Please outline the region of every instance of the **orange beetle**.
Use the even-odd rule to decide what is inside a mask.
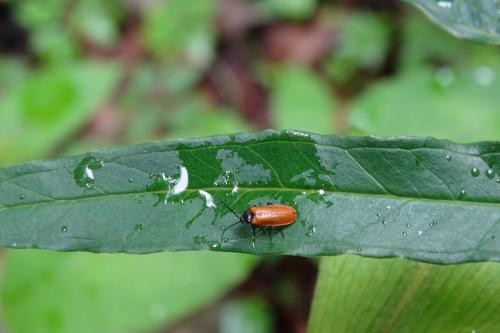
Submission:
[[[270,203],[266,206],[253,206],[245,210],[241,216],[239,216],[227,205],[223,202],[224,205],[240,220],[224,229],[221,236],[221,244],[223,241],[223,235],[227,230],[240,223],[244,224],[247,223],[252,227],[252,243],[255,252],[255,232],[256,228],[269,228],[283,227],[291,224],[296,220],[297,216],[296,210],[292,207],[287,205],[278,205]],[[284,236],[280,229],[281,236]]]

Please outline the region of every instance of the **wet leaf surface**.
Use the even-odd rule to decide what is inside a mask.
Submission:
[[[477,261],[498,261],[500,257],[500,164],[500,145],[497,141],[464,145],[428,138],[393,137],[389,138],[321,136],[295,131],[266,131],[169,142],[158,142],[97,151],[84,155],[24,164],[0,169],[0,244],[8,247],[49,249],[71,251],[146,253],[169,250],[210,250],[254,253],[249,225],[242,225],[229,230],[224,241],[220,242],[222,230],[237,219],[223,206],[222,201],[239,213],[250,206],[277,203],[296,207],[299,220],[283,230],[284,238],[276,231],[257,233],[255,254],[333,255],[347,253],[378,257],[399,256],[427,262],[454,263]]]

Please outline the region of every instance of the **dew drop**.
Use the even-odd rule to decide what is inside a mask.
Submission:
[[[388,209],[386,210],[390,210],[391,208],[391,206],[389,204],[386,208]]]
[[[25,199],[25,195],[24,194],[20,194],[19,197],[20,200],[24,200]]]
[[[465,197],[466,195],[466,191],[464,190],[462,190],[459,195],[460,200],[461,199]]]
[[[411,227],[411,224],[408,224],[406,225],[408,229],[409,228]]]
[[[133,178],[129,178],[128,181],[129,183],[133,183],[134,181],[134,179]]]
[[[434,225],[435,225],[439,222],[437,220],[433,220],[432,223]]]
[[[219,249],[221,246],[220,242],[216,241],[210,241],[206,243],[208,244],[207,245],[209,249],[214,250]]]
[[[446,159],[447,161],[451,161],[451,156],[450,155],[446,155]]]
[[[490,169],[489,169],[485,172],[485,176],[486,174],[487,178],[492,179],[496,176],[494,175],[496,175],[494,170]]]
[[[496,182],[500,184],[500,179],[496,179]]]
[[[104,166],[104,162],[98,159],[91,155],[89,155],[82,159],[75,168],[73,172],[74,179],[77,184],[81,187],[88,189],[94,189],[95,177],[94,171],[99,169]]]
[[[61,230],[62,233],[66,233],[68,230],[67,226],[62,226],[60,230]]]
[[[363,250],[361,248],[357,248],[357,252],[361,252]]]
[[[407,236],[407,232],[402,232],[403,237],[404,236]]]
[[[383,225],[386,225],[387,223],[386,219],[385,221],[384,219],[382,222]]]
[[[17,243],[12,243],[12,247],[17,247]]]
[[[421,230],[419,230],[418,233],[419,236],[423,234],[423,231]]]
[[[439,7],[448,9],[452,7],[452,2],[448,0],[440,0],[436,2]]]
[[[322,189],[321,189],[317,192],[321,195],[324,195],[325,193],[326,192]]]
[[[143,224],[136,224],[134,228],[135,231],[138,232],[142,232],[143,230]]]
[[[472,168],[471,170],[471,174],[473,177],[477,177],[481,174],[480,173],[479,169],[475,168]]]
[[[229,238],[228,237],[224,237],[223,240],[224,244],[225,243],[229,241]]]
[[[377,213],[376,216],[379,217],[381,216],[381,213]]]

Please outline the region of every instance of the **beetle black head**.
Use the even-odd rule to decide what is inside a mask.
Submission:
[[[252,214],[249,209],[246,209],[240,218],[240,220],[242,223],[246,223],[251,224],[252,222],[253,217]]]

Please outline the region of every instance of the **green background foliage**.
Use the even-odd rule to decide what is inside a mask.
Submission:
[[[155,140],[174,139],[269,128],[307,130],[320,133],[432,136],[464,143],[482,140],[499,140],[500,127],[498,94],[500,73],[499,48],[456,39],[432,24],[431,20],[460,38],[499,44],[498,5],[495,1],[407,1],[422,10],[426,16],[402,2],[283,0],[227,1],[83,1],[44,0],[40,1],[9,1],[0,3],[0,161],[3,166],[34,159],[81,153],[97,148]],[[3,250],[1,282],[2,323],[9,332],[143,332],[176,330],[238,332],[285,332],[306,330],[310,299],[304,277],[314,278],[315,261],[306,260],[307,270],[299,265],[300,258],[263,258],[209,252],[165,253],[141,256],[46,252],[41,250]],[[323,259],[309,326],[310,332],[390,330],[419,332],[492,331],[499,330],[497,264],[487,263],[443,267],[397,259],[369,259],[349,255]],[[5,193],[19,201],[19,188]],[[28,188],[42,179],[32,178]]]

